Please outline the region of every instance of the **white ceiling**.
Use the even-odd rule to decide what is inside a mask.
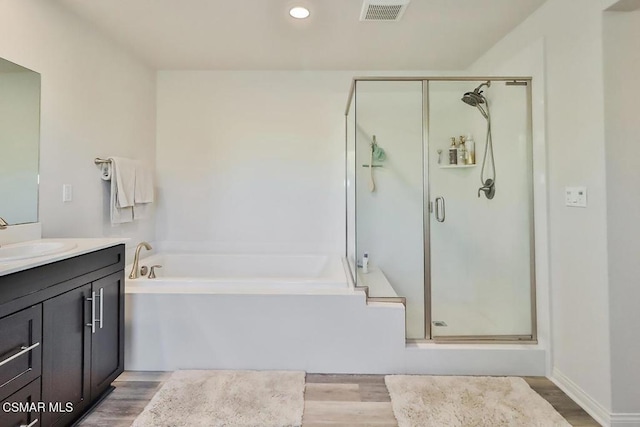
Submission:
[[[463,70],[541,5],[546,0],[412,0],[400,22],[359,22],[362,0],[90,0],[55,0],[81,17],[157,69],[298,70]],[[287,14],[292,5],[305,5],[312,13],[307,20],[295,20]]]

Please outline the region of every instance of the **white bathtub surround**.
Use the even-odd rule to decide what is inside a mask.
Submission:
[[[430,373],[502,375],[542,375],[545,371],[544,349],[534,345],[525,346],[405,344],[405,307],[399,303],[367,302],[364,292],[349,285],[341,260],[337,257],[317,256],[189,254],[159,254],[141,260],[141,265],[163,264],[156,279],[141,278],[126,281],[125,310],[125,364],[127,370],[166,371],[182,369],[297,369],[312,372],[341,373]]]
[[[362,291],[343,292],[331,294],[301,294],[277,293],[268,294],[167,293],[127,293],[125,297],[126,317],[125,366],[127,370],[166,371],[181,369],[297,369],[309,372],[336,373],[406,373],[480,375],[545,375],[545,351],[537,345],[501,345],[405,344],[404,305],[397,303],[367,303]]]
[[[305,373],[292,371],[176,371],[156,394],[133,424],[132,427],[154,427],[163,425],[187,425],[194,426],[203,425],[212,426],[301,426],[304,408]]]
[[[363,273],[362,268],[357,267],[358,286],[364,287],[365,285],[368,289],[368,293],[369,297],[398,297],[398,295],[390,283],[382,270],[376,266],[372,265],[368,267],[368,273]]]

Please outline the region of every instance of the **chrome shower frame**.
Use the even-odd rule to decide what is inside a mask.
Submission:
[[[405,339],[409,343],[450,343],[473,344],[477,343],[510,344],[516,342],[522,344],[538,344],[536,280],[535,239],[535,225],[533,189],[533,146],[532,137],[533,133],[532,122],[532,76],[498,76],[494,77],[480,76],[450,76],[444,77],[416,76],[396,77],[372,76],[353,77],[347,101],[345,112],[345,119],[348,117],[352,99],[355,94],[357,81],[422,81],[423,101],[422,111],[423,117],[423,207],[424,278],[425,332],[425,339]],[[527,86],[527,103],[528,167],[531,172],[528,176],[529,200],[529,213],[530,267],[531,335],[522,335],[506,336],[502,335],[460,336],[443,336],[433,337],[432,324],[431,290],[430,214],[429,205],[431,195],[429,181],[429,150],[425,149],[429,146],[429,85],[430,81],[455,81],[484,82],[479,85],[476,90],[496,82],[503,82],[509,86]],[[380,301],[403,302],[404,298],[380,298]],[[349,235],[348,218],[345,225],[347,239]],[[345,163],[345,178],[347,175],[347,167]]]

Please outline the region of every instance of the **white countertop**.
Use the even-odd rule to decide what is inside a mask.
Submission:
[[[66,259],[87,253],[125,243],[131,239],[128,238],[57,238],[53,239],[42,239],[37,241],[70,242],[77,244],[74,248],[64,252],[25,259],[4,262],[0,262],[0,276],[2,276],[58,261]]]

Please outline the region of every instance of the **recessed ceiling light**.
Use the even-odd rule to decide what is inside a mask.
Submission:
[[[291,16],[297,19],[302,19],[307,18],[310,14],[309,10],[303,7],[293,7],[289,12]]]

